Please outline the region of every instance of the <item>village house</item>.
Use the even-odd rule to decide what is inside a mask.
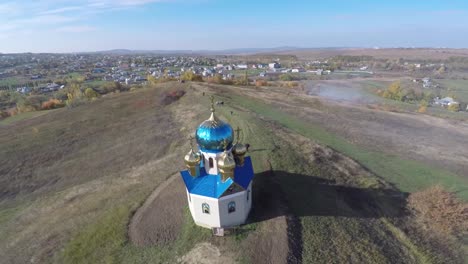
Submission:
[[[281,68],[281,65],[278,63],[276,62],[272,62],[274,63],[269,63],[269,65],[268,65],[270,69],[274,69]]]

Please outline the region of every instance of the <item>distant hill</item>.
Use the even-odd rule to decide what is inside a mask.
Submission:
[[[315,50],[329,50],[346,49],[344,48],[306,48],[287,46],[281,46],[283,47],[263,48],[240,48],[234,49],[212,50],[140,50],[118,49],[100,51],[92,52],[83,52],[86,53],[115,54],[120,55],[143,54],[180,55],[180,54],[201,55],[243,55],[265,53],[294,52],[298,51]]]

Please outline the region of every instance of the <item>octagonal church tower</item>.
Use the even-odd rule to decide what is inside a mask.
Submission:
[[[211,228],[227,227],[239,225],[245,223],[252,205],[252,181],[254,173],[250,157],[244,157],[247,151],[246,146],[239,141],[240,129],[236,130],[237,139],[234,144],[234,132],[231,126],[216,116],[212,96],[211,99],[211,116],[199,125],[195,133],[195,137],[199,151],[194,151],[193,146],[184,159],[187,169],[180,172],[182,178],[185,184],[190,211],[195,223],[200,226]]]

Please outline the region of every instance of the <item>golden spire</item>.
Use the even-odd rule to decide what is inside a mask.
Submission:
[[[194,137],[190,135],[189,140],[191,148],[189,152],[185,155],[184,159],[186,166],[189,170],[190,175],[195,177],[199,175],[199,166],[201,161],[201,157],[199,153],[194,152],[193,147],[193,141]]]
[[[233,156],[232,157],[232,153],[227,150],[228,146],[228,140],[224,139],[226,140],[223,140],[223,145],[224,151],[217,163],[219,170],[221,174],[222,182],[224,182],[229,178],[235,179],[234,178],[234,170],[236,166],[236,163]]]
[[[190,147],[193,153],[193,140],[195,139],[191,134],[189,138],[188,138],[190,145]]]
[[[240,143],[240,132],[242,131],[238,126],[236,130],[237,136],[237,141],[235,145],[233,147],[233,153],[235,156],[235,158],[237,165],[242,166],[243,166],[244,162],[244,155],[246,154],[247,150],[246,146],[244,144]]]
[[[240,136],[240,132],[243,130],[238,127],[237,128],[235,131],[237,135],[237,143],[239,142]]]
[[[224,139],[222,143],[222,144],[224,151],[228,151],[227,150],[229,143],[227,139]]]
[[[211,102],[211,106],[210,110],[213,114],[215,112],[214,103],[214,97],[212,94],[210,97]]]
[[[211,104],[211,109],[210,107],[211,114],[209,119],[208,120],[212,122],[213,122],[214,126],[215,125],[219,122],[218,121],[214,113],[215,112],[214,103],[214,96],[212,95],[210,96]]]

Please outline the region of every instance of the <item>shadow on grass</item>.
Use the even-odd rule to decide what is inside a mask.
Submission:
[[[401,217],[405,215],[406,199],[408,194],[392,189],[355,188],[355,187],[335,185],[333,181],[328,180],[307,175],[298,174],[281,171],[267,171],[255,174],[253,208],[250,218],[252,222],[259,222],[290,213],[300,217],[305,216],[333,216],[367,218],[394,217]]]
[[[327,216],[361,218],[402,217],[406,215],[406,199],[408,194],[392,189],[358,188],[354,187],[337,185],[332,181],[308,175],[296,174],[283,171],[267,171],[256,174],[253,190],[253,207],[249,217],[249,223],[256,223],[283,216],[286,218],[287,224],[289,252],[288,261],[293,262],[302,258],[302,227],[300,218],[308,216]]]

